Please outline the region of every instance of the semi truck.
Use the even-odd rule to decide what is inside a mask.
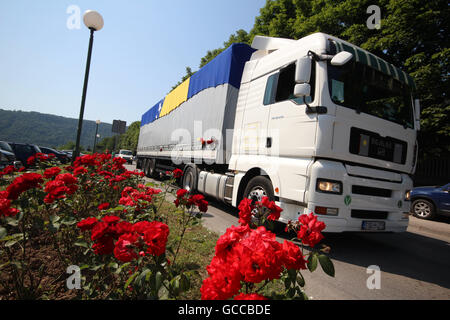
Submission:
[[[297,40],[256,36],[250,46],[246,44],[233,44],[149,109],[142,117],[137,153],[137,167],[143,170],[148,177],[157,177],[160,173],[176,168],[183,170],[181,186],[191,192],[201,193],[235,207],[246,197],[258,201],[266,196],[283,209],[280,222],[296,221],[300,215],[314,212],[327,225],[325,232],[403,232],[408,227],[412,181],[418,154],[417,133],[420,128],[420,102],[414,98],[415,86],[413,79],[405,72],[377,56],[350,43],[324,33],[316,33]]]

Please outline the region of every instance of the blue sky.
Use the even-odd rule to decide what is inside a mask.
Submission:
[[[200,59],[210,50],[223,46],[223,42],[238,29],[250,30],[259,11],[265,4],[266,0],[191,0],[171,0],[167,1],[141,0],[120,1],[110,0],[84,1],[57,1],[53,0],[37,1],[13,0],[15,1],[0,1],[0,109],[35,111],[74,118],[78,118],[79,114],[89,38],[89,31],[81,21],[80,29],[68,29],[67,22],[73,13],[66,13],[70,5],[79,6],[82,15],[88,8],[102,13],[105,24],[103,29],[95,33],[90,75],[84,119],[111,123],[115,119],[127,121],[127,125],[141,118],[142,114],[168,93],[173,85],[177,83],[185,73],[185,67],[190,66],[194,71],[198,70]]]

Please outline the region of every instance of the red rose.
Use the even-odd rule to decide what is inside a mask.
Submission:
[[[144,235],[144,239],[147,245],[147,252],[152,255],[158,256],[162,255],[165,251],[168,237],[169,233],[169,229],[167,225],[160,222],[153,221],[149,223],[148,227],[145,231]]]
[[[252,200],[247,198],[244,198],[240,203],[238,207],[239,211],[239,220],[238,222],[242,225],[247,225],[251,222],[252,214],[254,213],[252,213],[256,206],[252,205]]]
[[[248,294],[247,294],[242,293],[234,297],[234,300],[268,300],[267,298],[261,295],[256,293]]]
[[[182,177],[183,175],[183,171],[177,168],[176,169],[172,171],[172,173],[173,177],[177,179]]]
[[[92,230],[94,227],[98,222],[98,220],[94,217],[89,217],[77,223],[77,227],[81,229],[81,231],[85,231]]]
[[[184,189],[180,189],[176,192],[177,198],[183,198],[188,192],[188,191]]]
[[[324,222],[318,221],[316,216],[312,213],[308,215],[301,215],[298,220],[301,224],[300,230],[298,231],[297,236],[302,242],[302,243],[313,247],[323,239],[324,237],[321,232],[326,227]]]
[[[290,241],[285,240],[283,244],[283,263],[287,270],[288,269],[293,269],[297,270],[302,269],[306,269],[306,262],[303,256],[299,247]]]
[[[207,268],[208,273],[210,276],[204,280],[200,291],[202,295],[201,300],[225,300],[230,298],[237,294],[241,288],[241,284],[242,276],[237,268],[231,265],[223,264],[223,261],[215,257]]]
[[[0,193],[0,217],[3,216],[7,216],[5,217],[11,216],[15,216],[19,211],[18,209],[12,208],[9,206],[11,205],[10,200],[9,200],[5,197],[3,197]]]
[[[110,204],[108,203],[103,203],[98,206],[98,210],[101,211],[106,209],[109,208]]]
[[[45,170],[44,175],[43,175],[45,179],[50,179],[54,177],[60,173],[61,171],[62,170],[58,167],[53,167]]]
[[[207,212],[208,208],[208,203],[204,198],[204,196],[200,194],[195,194],[197,195],[193,195],[188,199],[187,206],[188,208],[193,205],[196,205],[198,208],[200,212]]]
[[[215,250],[216,256],[225,260],[232,250],[235,245],[246,235],[251,231],[249,225],[239,226],[240,227],[232,226],[227,229],[225,233],[219,238],[216,244]]]
[[[263,206],[270,210],[270,213],[267,218],[268,220],[275,221],[279,219],[280,217],[281,212],[284,210],[280,208],[280,207],[276,205],[274,201],[270,201],[268,197],[263,197],[261,203]]]
[[[120,261],[125,262],[129,262],[138,257],[138,256],[134,250],[134,245],[138,239],[138,236],[134,234],[123,234],[123,236],[122,234],[117,242],[116,242],[114,250],[114,256]]]
[[[81,166],[77,166],[79,167],[76,167],[73,171],[74,176],[76,176],[84,174],[88,172],[88,171],[85,167]]]
[[[37,188],[41,188],[40,184],[44,182],[41,175],[36,173],[25,173],[20,176],[14,179],[14,181],[7,187],[8,197],[9,200],[15,200],[24,192],[30,189]]]
[[[102,221],[108,223],[109,225],[114,224],[120,221],[120,218],[116,216],[104,216],[102,219]]]
[[[97,240],[101,238],[107,234],[109,230],[109,225],[107,222],[101,221],[100,220],[93,228],[91,234],[91,240],[93,241]]]
[[[97,242],[93,244],[92,249],[93,249],[95,254],[100,255],[105,255],[112,254],[115,246],[114,245],[114,240],[112,237],[108,236],[103,236],[105,237],[99,238]]]

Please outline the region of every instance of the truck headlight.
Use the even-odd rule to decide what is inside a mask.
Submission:
[[[342,186],[342,182],[338,181],[329,180],[321,179],[317,179],[316,190],[316,191],[326,193],[338,194],[342,194],[342,190],[343,190]]]
[[[405,193],[405,197],[404,200],[406,201],[410,201],[411,197],[410,198],[411,190],[407,190]]]

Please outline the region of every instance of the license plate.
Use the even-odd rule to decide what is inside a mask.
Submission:
[[[362,224],[362,230],[371,231],[381,231],[385,230],[385,222],[383,221],[363,221]]]

